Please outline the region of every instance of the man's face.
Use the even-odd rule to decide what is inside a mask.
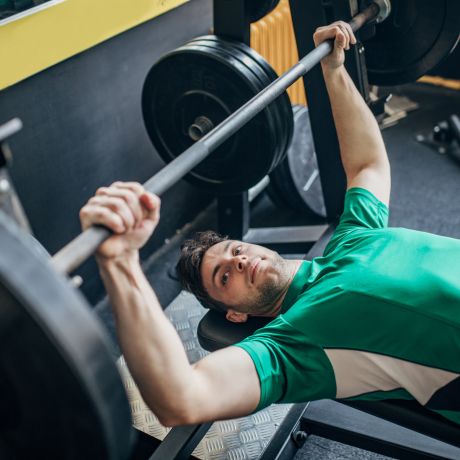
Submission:
[[[248,316],[274,316],[273,311],[281,296],[287,288],[290,278],[285,261],[279,254],[264,247],[233,240],[227,240],[214,245],[206,251],[202,261],[201,272],[204,287],[212,298],[229,306],[226,319],[236,322],[245,322]]]

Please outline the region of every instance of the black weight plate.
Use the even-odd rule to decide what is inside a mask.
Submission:
[[[240,51],[234,47],[226,45],[226,41],[222,40],[205,40],[193,39],[189,44],[208,47],[218,53],[223,53],[239,60],[242,65],[246,66],[252,75],[253,83],[258,89],[260,92],[268,83],[265,75],[261,70],[259,66]],[[283,124],[280,117],[276,103],[268,105],[265,110],[267,113],[267,120],[271,120],[269,129],[273,132],[275,139],[275,143],[278,147],[278,150],[285,149],[284,140],[285,136],[283,130]],[[280,151],[274,158],[274,162],[269,170],[271,170],[276,166],[278,157],[281,153]]]
[[[261,19],[271,12],[271,11],[275,9],[279,2],[279,0],[249,0],[246,2],[247,8],[247,12],[248,18],[250,22],[255,22]]]
[[[198,116],[205,116],[217,125],[259,92],[258,87],[253,84],[253,74],[234,57],[213,52],[209,47],[196,46],[192,43],[169,53],[154,65],[147,76],[143,91],[142,102],[145,124],[150,137],[156,149],[165,161],[170,161],[178,156],[194,143],[188,135],[188,128]],[[267,118],[267,111],[262,111],[219,147],[187,176],[190,181],[211,191],[227,194],[237,193],[247,189],[261,180],[270,170],[278,150],[275,134],[270,128],[270,122]]]
[[[205,36],[199,37],[191,41],[200,40],[205,40],[222,43],[245,54],[249,59],[251,63],[257,63],[262,70],[266,78],[264,86],[268,86],[270,83],[278,78],[277,73],[263,57],[250,47],[241,42],[235,41],[236,40],[223,39],[214,35],[209,35]],[[276,159],[275,163],[278,164],[284,157],[292,138],[293,129],[294,121],[293,123],[292,107],[290,99],[287,92],[285,92],[273,102],[276,102],[277,111],[282,121],[283,125],[280,129],[284,134],[283,138],[284,142],[280,154]]]
[[[376,35],[365,42],[366,60],[369,83],[377,85],[395,85],[414,81],[436,66],[440,62],[451,52],[458,40],[460,29],[460,0],[392,0],[392,11],[388,18],[376,27]]]
[[[21,233],[8,217],[0,212],[0,383],[2,415],[0,425],[0,449],[15,459],[45,458],[49,460],[76,459],[109,459],[120,460],[128,458],[134,441],[130,409],[119,373],[111,355],[106,336],[92,314],[84,298],[51,268],[50,259],[33,244],[29,236]]]
[[[270,173],[270,184],[267,190],[270,196],[276,204],[287,204],[291,208],[299,211],[311,217],[326,218],[326,213],[311,129],[308,108],[296,105],[293,109],[294,117],[294,134],[285,159]]]

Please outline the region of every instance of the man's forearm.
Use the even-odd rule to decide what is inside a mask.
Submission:
[[[382,169],[389,169],[387,154],[379,128],[375,118],[357,89],[345,68],[343,66],[337,69],[331,69],[323,68],[323,73],[331,105],[339,142],[342,161],[348,180],[352,178],[364,168],[376,166]]]
[[[137,253],[129,257],[118,260],[100,261],[100,270],[113,308],[120,344],[131,372],[145,401],[163,423],[169,425],[171,420],[186,421],[187,402],[190,396],[189,392],[193,387],[193,370],[189,363],[179,336],[170,322],[164,314],[156,296],[144,275],[138,261]]]

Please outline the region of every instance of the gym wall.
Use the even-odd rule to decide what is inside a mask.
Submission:
[[[143,182],[164,166],[148,139],[142,118],[141,105],[141,91],[145,77],[152,64],[166,52],[177,47],[194,36],[207,33],[212,23],[212,0],[194,0],[118,35],[20,82],[0,92],[0,124],[18,116],[23,122],[25,128],[9,142],[15,157],[10,172],[36,237],[50,253],[54,253],[79,233],[78,211],[99,186],[107,185],[116,180],[134,180]],[[210,196],[181,181],[162,197],[163,210],[161,223],[144,254],[150,253],[196,215],[210,200]],[[92,303],[104,295],[95,264],[91,260],[78,270],[85,282],[82,289]],[[75,17],[80,31],[84,34],[81,18]]]
[[[58,2],[45,3],[9,17],[6,24],[0,25],[0,61],[3,65],[0,75],[0,90],[4,88],[91,47],[184,3],[189,0],[138,0],[129,4],[122,0],[100,0],[96,2],[89,0],[58,0]]]

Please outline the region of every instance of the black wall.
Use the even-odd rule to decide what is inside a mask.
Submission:
[[[154,150],[144,128],[140,100],[143,81],[151,65],[166,52],[180,45],[191,38],[208,32],[212,21],[212,0],[193,0],[184,5],[101,44],[0,92],[0,124],[16,116],[22,119],[25,128],[9,142],[15,155],[11,173],[36,237],[50,253],[54,253],[79,233],[78,211],[99,186],[107,185],[116,180],[133,180],[144,182],[165,165]],[[162,245],[164,240],[189,221],[210,201],[211,197],[182,181],[175,186],[162,197],[162,217],[160,225],[144,253],[144,257]],[[79,271],[85,281],[82,290],[93,303],[104,294],[94,261],[89,261]]]

